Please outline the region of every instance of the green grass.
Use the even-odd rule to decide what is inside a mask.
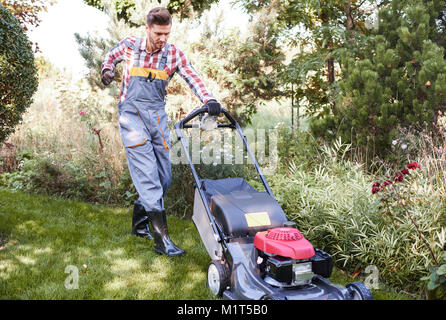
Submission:
[[[0,190],[0,232],[6,239],[0,252],[0,299],[213,299],[212,295],[205,286],[208,256],[191,221],[182,220],[174,217],[168,217],[168,221],[171,238],[187,252],[186,256],[171,259],[154,253],[153,242],[138,238],[130,235],[131,209],[112,208],[39,196],[22,194]],[[78,289],[66,290],[64,281],[70,274],[64,272],[68,265],[76,266],[79,271]]]
[[[52,198],[0,190],[0,299],[197,299],[215,299],[206,286],[206,272],[209,258],[192,221],[168,216],[168,222],[171,238],[182,248],[186,250],[186,256],[171,258],[154,254],[153,242],[138,238],[130,235],[131,208],[114,208]],[[65,282],[70,273],[65,273],[67,266],[76,266],[79,272],[78,289],[66,289]],[[407,299],[410,297],[383,290],[374,293],[377,299]],[[344,284],[354,281],[336,269],[331,280],[336,283]]]

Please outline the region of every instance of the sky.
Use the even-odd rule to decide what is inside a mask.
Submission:
[[[41,14],[40,17],[42,22],[39,26],[30,32],[29,37],[32,42],[38,42],[41,52],[35,56],[42,55],[50,60],[51,62],[62,70],[64,69],[71,72],[75,75],[81,75],[87,72],[83,59],[79,53],[77,44],[75,40],[74,33],[78,33],[84,36],[88,33],[106,36],[106,29],[109,19],[106,14],[97,9],[84,4],[82,0],[58,0],[56,4],[48,8],[48,11]],[[229,5],[229,1],[222,1],[225,12],[231,12],[226,16],[231,17],[229,27],[233,26],[235,22],[245,26],[247,20],[242,13],[236,10],[232,10]]]
[[[85,70],[84,62],[78,51],[78,47],[74,37],[74,33],[78,33],[84,35],[95,32],[101,33],[106,28],[108,21],[108,17],[102,12],[92,7],[88,6],[81,0],[59,0],[56,4],[48,8],[48,11],[41,14],[41,24],[29,34],[30,40],[38,42],[41,52],[39,55],[43,55],[62,70],[65,68],[74,73],[79,73]]]

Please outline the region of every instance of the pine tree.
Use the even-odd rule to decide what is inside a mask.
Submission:
[[[312,122],[311,127],[315,133],[328,137],[341,136],[343,140],[351,142],[355,147],[366,148],[370,154],[386,155],[396,134],[396,126],[422,129],[431,126],[438,111],[446,109],[446,70],[445,49],[442,45],[441,33],[445,31],[438,22],[445,7],[445,1],[394,0],[379,12],[379,27],[375,34],[369,37],[363,59],[361,59],[345,49],[342,56],[343,80],[339,82],[340,90],[335,112]]]

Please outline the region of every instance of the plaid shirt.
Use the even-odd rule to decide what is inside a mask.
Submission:
[[[214,99],[211,92],[208,91],[201,79],[188,60],[183,52],[174,45],[170,44],[169,50],[166,63],[164,70],[166,71],[168,77],[166,87],[166,93],[168,82],[177,71],[204,105],[209,99]],[[123,40],[108,52],[105,57],[101,67],[102,73],[107,69],[114,70],[117,63],[125,61],[120,99],[122,103],[125,99],[130,77],[130,71],[133,65],[133,50],[125,44]],[[145,68],[158,69],[159,63],[166,46],[151,53],[146,50],[146,38],[142,39],[140,47],[140,66]],[[125,39],[133,45],[136,43],[137,37],[131,36]]]

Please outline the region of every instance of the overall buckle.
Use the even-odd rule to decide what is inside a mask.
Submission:
[[[148,77],[147,75],[147,80],[145,81],[149,82],[149,81],[151,82],[156,78],[156,74],[152,74],[152,72],[149,72]]]

